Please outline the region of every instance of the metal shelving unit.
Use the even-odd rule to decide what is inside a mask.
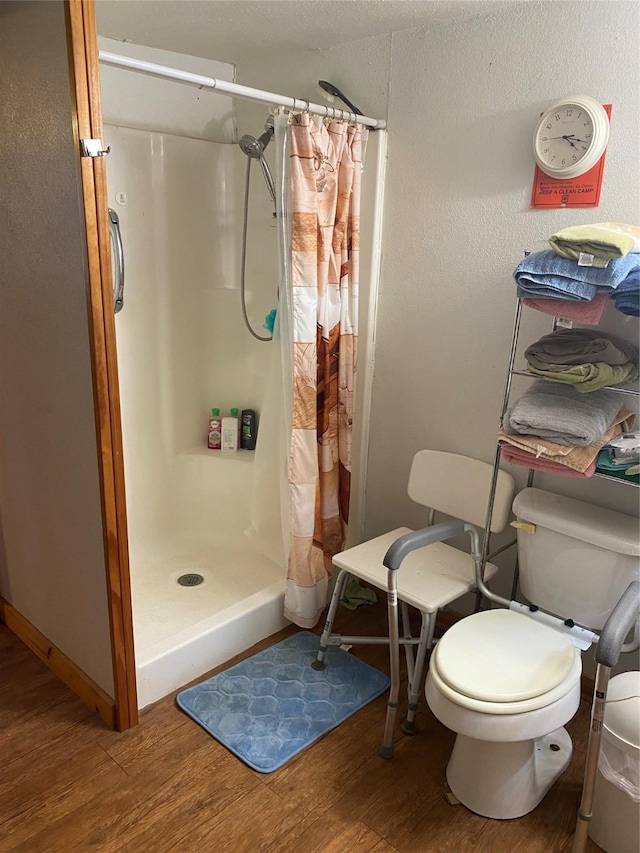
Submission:
[[[499,423],[501,427],[509,404],[513,376],[523,376],[529,379],[541,378],[536,375],[527,371],[516,369],[515,364],[523,306],[522,300],[518,298],[511,341],[511,345]],[[501,456],[501,445],[497,443],[494,463],[494,467],[487,510],[484,532],[482,558],[482,567],[491,558],[516,542],[504,546],[492,554],[489,553],[490,545],[490,527],[492,518],[496,484]],[[603,473],[595,473],[593,477],[607,480],[625,486],[639,487],[638,483],[627,481]],[[608,386],[608,390],[635,397],[640,397],[640,391],[634,389],[622,388],[615,386]],[[553,317],[552,331],[562,328],[571,328],[573,323],[558,317]],[[535,469],[529,469],[527,484],[528,488],[533,484]],[[517,584],[517,564],[514,580],[514,591]]]

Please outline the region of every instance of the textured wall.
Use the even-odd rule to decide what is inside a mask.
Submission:
[[[317,78],[332,80],[369,115],[389,117],[389,151],[385,211],[366,510],[366,531],[369,536],[400,522],[420,523],[422,515],[406,497],[406,478],[413,453],[424,447],[461,452],[491,460],[515,309],[512,273],[524,250],[545,248],[547,237],[563,225],[614,219],[639,222],[640,192],[635,177],[638,173],[638,5],[630,3],[569,1],[520,4],[457,22],[358,41],[335,48],[274,56],[271,64],[243,62],[238,65],[239,82],[321,101]],[[600,207],[594,210],[531,211],[529,201],[533,174],[532,135],[540,111],[556,99],[579,91],[613,104],[612,130]],[[538,479],[544,487],[628,512],[637,511],[635,490],[601,481],[584,484],[556,477]],[[610,310],[603,322],[630,337],[637,336],[637,322]],[[549,321],[537,315],[526,318],[522,339],[529,342],[549,329]],[[242,103],[237,106],[240,130],[250,117],[262,108]]]
[[[0,511],[5,551],[0,570],[2,595],[101,687],[111,694],[113,687],[88,326],[86,265],[77,152],[73,136],[72,112],[63,2],[1,4],[0,71],[4,117],[0,122],[1,165],[0,252]]]
[[[393,35],[388,119],[390,137],[381,292],[379,305],[367,506],[368,533],[374,533],[408,516],[421,521],[403,492],[412,454],[422,447],[461,452],[491,461],[512,328],[515,290],[511,274],[525,249],[543,249],[550,234],[564,225],[610,220],[638,222],[640,195],[638,133],[639,74],[638,65],[638,4],[612,2],[544,2],[501,9],[497,13],[430,30],[412,30]],[[556,99],[580,92],[613,104],[612,130],[599,209],[534,211],[529,208],[533,169],[531,141],[539,112]],[[629,512],[637,511],[637,491],[604,481],[578,482],[559,477],[538,478],[542,487]],[[548,319],[531,311],[522,338],[529,342],[550,329]],[[637,321],[612,311],[607,320],[636,338]]]
[[[515,289],[512,274],[525,249],[541,250],[552,233],[565,225],[610,220],[640,222],[638,124],[639,80],[639,6],[630,2],[545,1],[500,8],[465,20],[358,41],[331,49],[274,56],[272,64],[240,62],[237,75],[242,83],[322,101],[314,80],[330,79],[370,115],[388,118],[389,140],[380,290],[377,312],[374,381],[364,527],[367,538],[401,524],[420,526],[426,517],[405,495],[411,457],[422,447],[458,452],[492,461],[515,310]],[[532,138],[539,113],[554,100],[580,92],[613,104],[612,130],[599,209],[535,211],[528,208],[533,175]],[[540,487],[632,514],[638,513],[638,493],[634,488],[606,482],[537,476]],[[529,343],[550,329],[550,319],[530,311],[523,321],[521,340]],[[638,335],[638,322],[609,309],[602,324],[634,340]],[[525,470],[510,467],[520,486],[525,484]],[[242,105],[238,111],[239,126],[253,106]],[[525,387],[515,381],[515,395]],[[497,560],[510,564],[507,553]],[[465,611],[469,601],[456,606]]]

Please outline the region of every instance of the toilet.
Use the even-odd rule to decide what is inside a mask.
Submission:
[[[579,626],[598,632],[630,582],[639,578],[638,519],[534,488],[526,488],[514,499],[513,510],[517,518],[520,589],[535,612],[515,602],[510,609],[502,608],[479,612],[457,622],[439,640],[432,655],[425,690],[428,703],[435,716],[457,735],[446,775],[452,794],[471,811],[488,818],[505,819],[518,818],[535,808],[571,760],[572,743],[564,727],[578,709],[581,693],[581,648],[587,647]],[[545,613],[561,619],[547,619]]]

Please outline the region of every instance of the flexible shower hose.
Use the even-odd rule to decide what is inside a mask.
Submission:
[[[250,175],[252,157],[247,157],[247,161],[244,202],[244,214],[242,244],[241,261],[241,304],[243,319],[246,327],[252,336],[256,339],[263,342],[267,342],[273,340],[273,335],[267,336],[263,336],[257,333],[252,327],[249,320],[246,308],[245,289],[246,246],[247,242],[248,210]]]

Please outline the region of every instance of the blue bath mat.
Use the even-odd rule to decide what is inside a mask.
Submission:
[[[274,771],[299,752],[385,691],[389,685],[389,677],[346,652],[334,647],[328,648],[325,670],[317,671],[310,667],[319,647],[319,636],[302,631],[262,651],[204,682],[183,691],[177,696],[177,704],[209,733],[254,770],[265,773]]]

